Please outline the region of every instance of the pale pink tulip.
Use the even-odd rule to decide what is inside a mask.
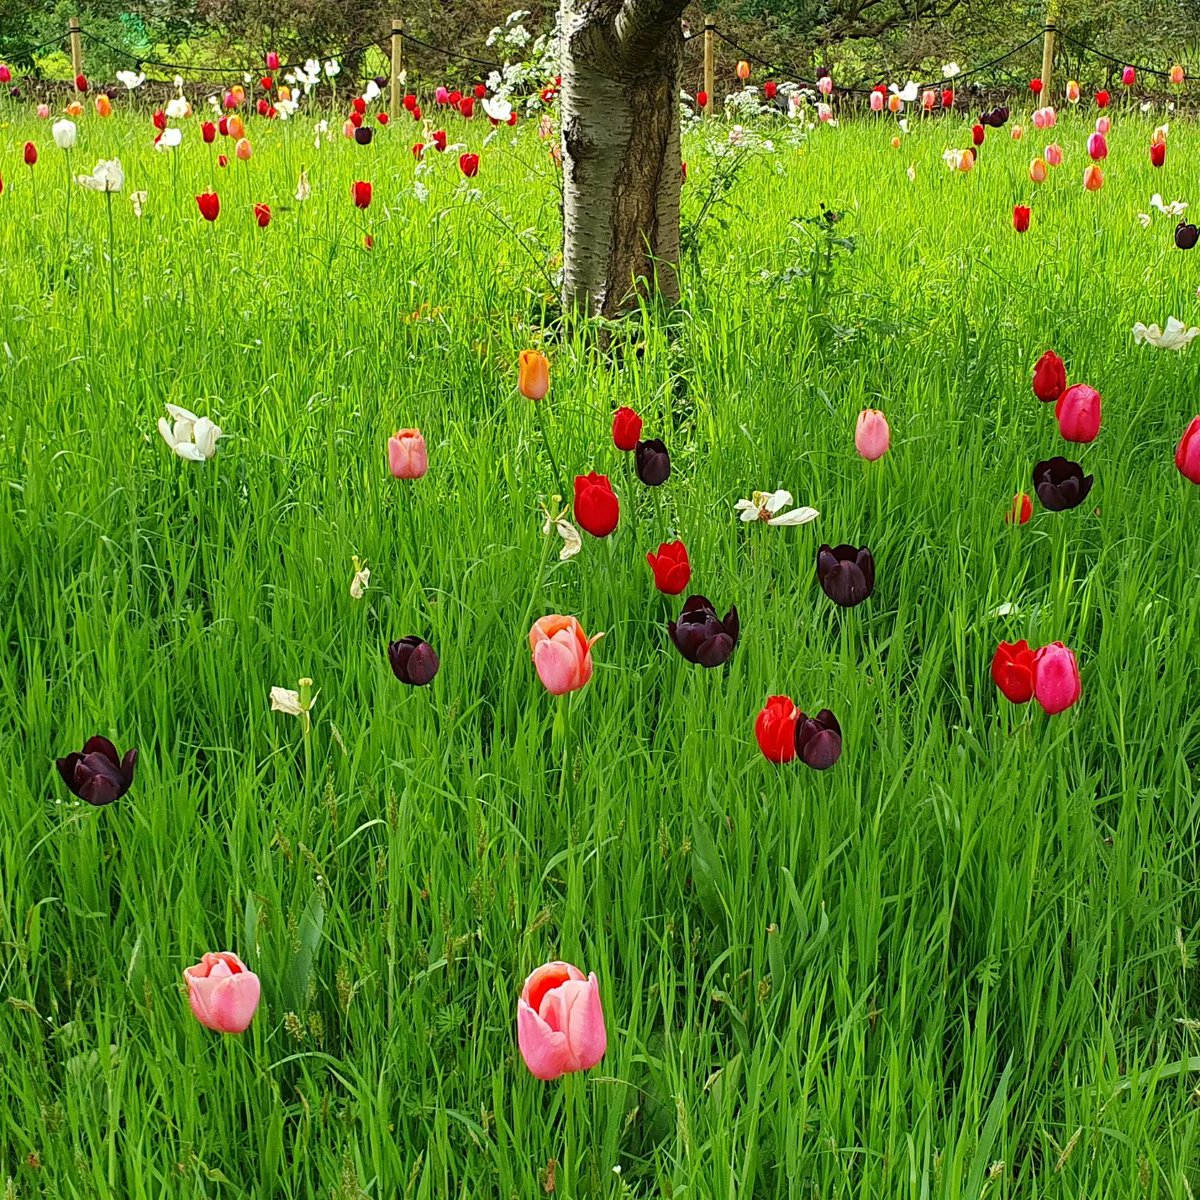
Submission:
[[[879,112],[883,110],[885,103],[885,98],[882,92],[872,91],[869,103],[871,112]]]
[[[1060,165],[1062,161],[1062,149],[1058,144],[1053,143],[1046,146],[1044,154],[1045,161],[1049,166],[1056,167]]]
[[[540,966],[526,980],[517,1008],[518,1047],[528,1068],[535,1077],[544,1080],[555,1080],[564,1074],[592,1068],[602,1059],[607,1047],[607,1037],[597,978],[594,973],[586,977],[574,965],[556,961]]]
[[[877,461],[888,451],[890,444],[890,429],[884,414],[877,410],[868,409],[861,412],[857,421],[855,436],[855,443],[858,453],[868,461]]]
[[[1106,137],[1111,132],[1111,119],[1106,116],[1100,116],[1096,122],[1096,132]]]
[[[831,95],[834,89],[833,79],[827,75],[820,78],[817,84],[819,92],[823,95],[827,97]]]
[[[51,111],[49,104],[42,103],[37,106],[37,115],[39,119],[48,119]]]
[[[428,469],[428,455],[425,441],[419,429],[400,429],[388,441],[388,457],[391,474],[398,479],[413,480],[423,477]]]
[[[260,981],[235,954],[229,952],[205,953],[198,965],[186,969],[183,973],[188,989],[189,1002],[196,1019],[206,1027],[220,1033],[235,1034],[243,1032],[249,1025],[258,1007],[261,991]]]
[[[1081,681],[1074,653],[1060,642],[1054,642],[1038,650],[1035,656],[1033,668],[1033,684],[1035,698],[1047,714],[1054,715],[1071,707],[1079,700],[1081,693]]]
[[[534,665],[541,682],[552,695],[562,695],[584,687],[592,676],[593,664],[591,649],[603,634],[588,639],[576,618],[553,614],[539,619],[530,630],[529,639]]]

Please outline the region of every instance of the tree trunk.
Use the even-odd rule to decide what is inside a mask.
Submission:
[[[669,301],[678,301],[681,171],[679,97],[684,43],[679,19],[688,0],[561,0],[563,68],[561,98],[564,187],[564,254],[563,305],[568,311],[613,317],[637,305],[640,294],[656,290]]]

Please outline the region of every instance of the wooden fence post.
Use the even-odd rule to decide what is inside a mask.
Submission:
[[[71,17],[69,23],[70,51],[74,75],[76,79],[83,75],[83,59],[80,23],[78,17]],[[82,94],[77,85],[75,91],[75,99],[80,101]]]
[[[391,118],[396,119],[400,116],[402,105],[403,46],[403,36],[405,27],[403,19],[396,18],[392,19],[391,37],[391,91],[390,100]]]
[[[1055,39],[1055,31],[1056,5],[1053,0],[1047,0],[1046,11],[1041,74],[1042,90],[1041,95],[1043,103],[1051,103],[1053,58]]]
[[[707,94],[707,101],[702,110],[706,118],[712,116],[714,100],[714,21],[709,15],[704,16],[704,89]]]

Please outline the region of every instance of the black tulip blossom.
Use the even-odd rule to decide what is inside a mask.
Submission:
[[[979,119],[981,124],[994,128],[999,128],[1003,126],[1009,118],[1010,113],[1008,108],[1004,106],[999,106],[995,108],[982,113]]]
[[[1175,245],[1182,250],[1189,250],[1195,246],[1200,238],[1200,229],[1195,225],[1181,221],[1177,224],[1174,234]]]
[[[811,718],[802,713],[797,720],[794,737],[797,755],[810,767],[816,770],[824,770],[834,765],[842,753],[842,737],[839,722],[829,709],[824,709]]]
[[[393,672],[401,682],[414,686],[424,686],[429,684],[437,674],[440,664],[436,653],[430,644],[416,635],[409,635],[388,645],[388,657]]]
[[[138,751],[131,748],[122,759],[113,743],[103,736],[94,736],[85,743],[81,752],[76,752],[56,760],[57,769],[70,791],[76,796],[93,806],[103,806],[111,803],[125,794],[133,782]]]
[[[663,441],[659,439],[650,439],[638,442],[635,448],[635,468],[639,479],[648,486],[659,486],[669,478],[671,469],[669,453]]]
[[[369,126],[363,125],[354,129],[354,137],[357,144],[362,145],[368,145],[372,142],[373,136],[373,129]]]
[[[1094,476],[1085,475],[1081,465],[1060,456],[1036,463],[1033,472],[1033,486],[1043,506],[1052,511],[1064,511],[1076,507],[1086,499],[1094,482]]]
[[[668,631],[673,643],[686,660],[708,668],[718,667],[728,661],[738,640],[740,624],[736,606],[731,607],[723,619],[719,617],[713,604],[704,596],[692,595],[685,603],[678,622],[668,622]]]
[[[873,592],[875,580],[875,565],[871,551],[867,547],[857,548],[846,543],[833,547],[824,544],[819,548],[817,559],[817,578],[821,587],[829,598],[842,607],[853,607],[868,598]]]

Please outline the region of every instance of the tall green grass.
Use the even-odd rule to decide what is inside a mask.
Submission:
[[[1132,322],[1196,318],[1200,258],[1174,249],[1170,219],[1139,226],[1151,192],[1191,199],[1200,134],[1176,122],[1161,172],[1146,154],[1154,117],[1117,113],[1103,191],[1081,188],[1091,114],[1065,114],[1053,135],[1067,160],[1039,190],[1025,176],[1036,143],[991,131],[971,175],[948,173],[940,152],[971,139],[962,120],[918,122],[896,152],[890,123],[862,120],[747,155],[701,229],[678,314],[646,308],[602,352],[586,331],[552,333],[559,179],[532,123],[494,138],[471,185],[433,153],[417,199],[410,122],[393,122],[365,149],[335,135],[314,148],[311,119],[249,129],[255,157],[220,170],[191,121],[174,156],[154,151],[144,118],[82,119],[73,171],[119,154],[128,180],[114,207],[117,313],[110,312],[105,198],[75,188],[66,228],[66,165],[45,124],[10,106],[0,133],[0,775],[0,1170],[13,1197],[532,1197],[574,1165],[577,1195],[657,1197],[1175,1197],[1200,1191],[1196,680],[1200,496],[1171,463],[1179,433],[1200,407],[1197,356],[1133,346]],[[553,957],[598,973],[610,1032],[604,1063],[566,1086],[532,1080],[515,1049],[515,1002],[525,975]],[[561,490],[515,376],[518,351],[540,344],[552,359],[551,394],[539,411],[563,472],[608,472],[623,503],[618,532],[564,564],[542,534],[538,500]],[[690,548],[694,589],[742,612],[743,638],[724,671],[685,664],[664,632],[680,605],[655,593],[644,553],[677,534]],[[1082,663],[1082,702],[1056,719],[1003,701],[988,676],[997,641],[1067,642]],[[263,1007],[242,1039],[210,1035],[189,1014],[180,971],[213,949],[234,949],[263,977]],[[777,691],[839,716],[846,752],[830,772],[767,765],[753,741],[754,714]],[[531,619],[557,611],[606,633],[587,689],[557,703],[537,683],[525,641]],[[1050,346],[1104,395],[1104,428],[1093,446],[1068,448],[1028,386],[1032,362]],[[94,732],[142,750],[134,789],[107,810],[74,804],[52,764]],[[1098,482],[1085,506],[1009,528],[1002,516],[1037,460],[1074,449]],[[869,544],[877,561],[876,593],[858,610],[835,610],[813,578],[819,542]],[[632,404],[674,454],[670,482],[648,491],[608,438],[612,410]],[[168,401],[214,417],[227,435],[204,466],[175,459],[154,428]],[[736,499],[779,486],[822,514],[798,530],[739,524]],[[406,690],[389,673],[386,641],[413,632],[431,639],[443,663],[431,688]],[[725,159],[722,127],[688,134],[685,209],[695,215]],[[384,443],[404,424],[426,432],[432,469],[415,485],[389,478]],[[320,689],[307,762],[299,722],[268,710],[268,689],[303,676]],[[853,422],[862,407],[883,408],[894,428],[891,453],[871,466],[854,454]],[[842,212],[839,249],[814,288],[812,224],[821,201]],[[208,226],[192,197],[216,184],[223,212]],[[366,598],[349,598],[353,554],[372,567]],[[1033,194],[1033,228],[1016,235],[1010,209]],[[366,215],[350,205],[353,179],[375,184]],[[20,161],[27,137],[42,150],[32,174]],[[302,165],[313,196],[293,199]]]

